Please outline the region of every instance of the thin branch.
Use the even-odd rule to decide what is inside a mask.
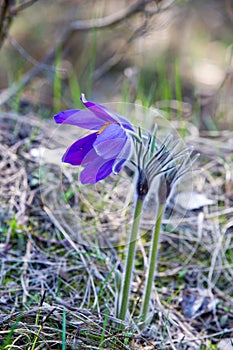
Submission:
[[[141,0],[116,13],[106,16],[106,17],[88,20],[79,20],[72,22],[70,26],[70,30],[74,31],[79,30],[79,31],[84,30],[90,30],[94,28],[99,29],[100,29],[113,26],[119,23],[137,13],[144,11],[145,8],[147,4],[152,2],[155,0]]]
[[[22,11],[31,6],[35,3],[39,1],[40,0],[28,0],[23,3],[18,5],[19,6],[14,7],[12,6],[10,10],[11,14],[15,16],[16,15],[21,11]]]
[[[11,3],[9,0],[4,0],[4,1],[1,7],[0,16],[0,49],[2,45],[6,36],[8,29],[12,20],[12,18],[13,17],[9,16],[9,11]]]
[[[17,6],[15,4],[14,6],[15,2],[14,0],[3,0],[3,3],[0,7],[1,7],[0,12],[0,48],[1,48],[5,39],[8,35],[9,29],[12,22],[15,16],[21,11],[32,5],[34,3],[38,1],[39,0],[28,0],[24,2]]]

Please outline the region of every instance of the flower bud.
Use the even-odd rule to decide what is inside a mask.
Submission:
[[[138,171],[138,177],[136,185],[136,192],[140,200],[144,200],[148,192],[149,188],[149,186],[147,178],[145,173],[144,170],[139,168]]]

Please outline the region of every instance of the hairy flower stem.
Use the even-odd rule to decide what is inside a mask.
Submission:
[[[119,318],[123,320],[125,320],[129,302],[129,296],[131,284],[133,268],[134,264],[136,247],[138,235],[138,232],[143,203],[143,199],[142,199],[138,196],[137,195],[136,205],[135,205],[133,221],[129,241],[128,248],[126,256],[125,270],[121,287],[120,300],[121,305],[120,307],[120,311]]]
[[[165,204],[160,204],[158,210],[155,227],[154,230],[150,252],[149,260],[149,264],[148,271],[146,279],[144,292],[140,316],[141,321],[145,321],[147,317],[149,306],[149,305],[151,298],[151,293],[154,280],[157,257],[159,238],[162,219],[165,206]]]

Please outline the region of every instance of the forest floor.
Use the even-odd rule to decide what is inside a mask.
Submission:
[[[226,131],[201,134],[197,132],[189,133],[185,143],[193,145],[196,151],[201,153],[198,163],[198,176],[193,175],[193,191],[203,195],[191,197],[191,205],[187,208],[180,198],[174,208],[171,219],[165,218],[161,236],[158,269],[155,284],[152,322],[142,330],[136,321],[144,275],[143,268],[149,246],[152,224],[149,215],[141,224],[142,233],[138,246],[136,270],[136,276],[132,283],[132,321],[124,324],[123,330],[113,313],[115,297],[114,278],[115,273],[122,270],[124,248],[123,243],[129,229],[130,213],[130,200],[125,200],[131,181],[123,171],[118,180],[111,177],[102,185],[83,187],[78,184],[76,169],[61,169],[60,152],[65,149],[57,130],[56,138],[52,136],[56,127],[47,121],[42,121],[30,114],[22,116],[11,112],[3,112],[0,116],[0,186],[1,190],[0,209],[0,349],[55,349],[211,349],[228,350],[233,349],[233,288],[233,234],[233,187],[232,168],[233,134]]]

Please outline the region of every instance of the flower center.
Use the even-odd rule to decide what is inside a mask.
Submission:
[[[106,123],[101,127],[97,133],[97,135],[100,135],[105,129],[108,125],[112,124],[112,122],[108,122]]]

